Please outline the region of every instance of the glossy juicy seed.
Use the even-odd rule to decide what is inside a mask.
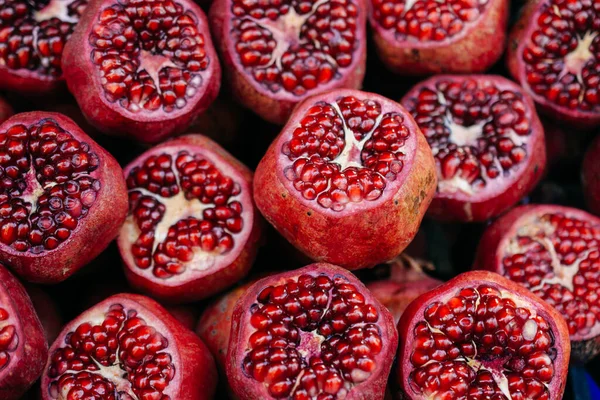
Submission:
[[[0,373],[7,368],[11,360],[11,354],[17,349],[19,341],[19,336],[14,321],[11,320],[11,315],[8,309],[3,307],[0,303]]]
[[[374,201],[381,197],[388,181],[394,181],[403,168],[403,147],[410,134],[409,130],[403,123],[403,117],[395,112],[382,115],[381,104],[372,100],[360,100],[350,96],[338,99],[335,104],[320,102],[311,107],[293,132],[291,139],[283,145],[282,152],[292,162],[284,171],[286,177],[302,195],[306,200],[315,200],[321,207],[341,212],[349,203],[358,203],[362,201]]]
[[[353,386],[367,379],[376,367],[376,359],[383,347],[381,332],[378,326],[379,314],[375,307],[367,302],[357,288],[340,276],[332,277],[322,274],[317,276],[303,275],[277,286],[266,287],[258,294],[256,303],[252,306],[250,320],[253,331],[248,340],[248,349],[243,366],[247,375],[264,384],[274,398],[308,399],[343,398]]]
[[[525,78],[532,91],[555,104],[574,110],[600,112],[600,37],[598,33],[600,29],[600,9],[596,1],[590,0],[574,1],[558,0],[548,0],[542,6],[542,12],[534,22],[536,24],[522,51],[522,57],[525,67]]]
[[[600,323],[600,248],[600,226],[593,225],[588,222],[559,213],[548,213],[540,216],[522,226],[506,245],[503,261],[504,273],[510,279],[523,285],[541,297],[564,315],[571,335],[578,334],[586,334]]]
[[[415,345],[411,357],[411,362],[415,369],[409,374],[413,385],[427,397],[461,399],[551,399],[548,387],[554,376],[553,362],[556,352],[553,333],[547,321],[527,308],[517,306],[515,302],[497,289],[490,286],[481,285],[462,289],[453,297],[433,303],[425,309],[422,320],[415,326]]]
[[[486,10],[490,0],[449,0],[441,2],[437,1],[418,0],[413,3],[405,0],[371,0],[373,7],[373,14],[378,23],[384,28],[395,32],[397,40],[414,40],[426,42],[438,42],[450,39],[460,33],[470,24],[474,23]]]
[[[62,75],[61,58],[63,49],[87,3],[85,0],[62,0],[58,2],[33,2],[21,0],[0,0],[0,64],[12,70],[25,69],[50,78],[57,78]],[[55,5],[54,10],[49,4]]]
[[[407,106],[429,143],[435,157],[440,181],[448,181],[439,185],[457,185],[465,191],[482,190],[490,181],[504,177],[523,164],[527,156],[527,141],[532,132],[528,115],[528,109],[520,93],[500,89],[489,81],[465,79],[460,81],[439,81],[435,87],[423,87],[416,97],[409,99]],[[461,180],[468,185],[466,189],[456,180]]]
[[[87,143],[78,141],[51,119],[46,119],[29,126],[15,125],[0,134],[0,242],[20,252],[30,251],[36,253],[55,249],[69,237],[94,204],[101,186],[100,181],[91,176],[99,165],[99,159]]]
[[[202,73],[212,60],[206,55],[204,34],[199,31],[197,16],[178,2],[171,0],[126,0],[105,8],[101,13],[89,39],[92,50],[91,57],[101,77],[105,96],[110,102],[117,102],[124,108],[131,112],[150,112],[161,109],[169,113],[184,108],[189,99],[194,96],[202,84]]]
[[[176,373],[171,356],[166,350],[169,344],[167,339],[153,327],[148,325],[133,309],[127,309],[119,304],[114,304],[105,312],[103,321],[97,322],[84,322],[66,336],[64,346],[56,350],[50,357],[49,375],[52,380],[47,390],[51,398],[77,400],[89,399],[100,400],[130,398],[171,400],[170,396],[163,394]],[[119,395],[115,391],[118,387]]]

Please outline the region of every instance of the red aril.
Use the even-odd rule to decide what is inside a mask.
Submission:
[[[588,207],[591,211],[597,215],[600,215],[600,160],[595,157],[600,157],[600,135],[591,144],[584,157],[582,168],[582,181]]]
[[[10,104],[4,99],[0,97],[0,124],[7,120],[7,119],[13,115],[14,115],[14,111]]]

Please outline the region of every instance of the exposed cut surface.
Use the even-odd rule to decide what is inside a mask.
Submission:
[[[10,303],[10,299],[0,292],[0,381],[5,372],[9,370],[12,357],[14,352],[18,349],[19,341],[18,327],[16,318],[18,318],[13,309]]]

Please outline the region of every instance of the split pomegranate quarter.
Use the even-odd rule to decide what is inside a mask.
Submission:
[[[129,192],[129,214],[119,236],[118,245],[125,264],[125,273],[132,286],[159,299],[172,303],[191,302],[206,298],[236,283],[247,274],[257,253],[262,221],[252,198],[252,172],[213,141],[201,135],[187,135],[164,143],[148,150],[127,166],[124,171]]]
[[[427,399],[527,399],[562,400],[566,382],[570,352],[570,346],[566,322],[555,309],[519,285],[497,274],[485,271],[475,271],[464,273],[413,301],[401,317],[398,327],[400,337],[407,338],[401,342],[398,357],[398,383],[408,400]]]
[[[185,400],[209,400],[214,398],[218,378],[214,360],[203,342],[191,331],[182,325],[156,302],[144,296],[129,294],[119,294],[109,298],[86,311],[66,326],[50,349],[50,355],[41,379],[42,400],[136,399]]]
[[[267,399],[315,399],[382,400],[398,342],[398,337],[392,316],[353,274],[342,268],[330,264],[318,263],[296,270],[267,277],[252,285],[239,300],[234,308],[228,354],[227,375],[232,390],[240,400]]]
[[[127,194],[121,168],[113,157],[89,137],[71,120],[62,114],[45,112],[29,112],[15,115],[0,125],[0,259],[26,280],[41,283],[56,283],[66,279],[101,253],[116,236],[127,214]]]
[[[473,221],[484,221],[500,214],[513,206],[532,190],[542,177],[546,166],[546,154],[543,128],[537,115],[533,101],[519,86],[500,76],[490,75],[438,75],[418,84],[405,95],[401,102],[413,116],[432,149],[436,162],[438,181],[437,191],[427,215],[439,220],[468,222]]]
[[[585,155],[582,167],[582,183],[588,207],[591,211],[597,215],[600,215],[600,162],[597,157],[600,157],[600,136],[598,136],[590,146]]]
[[[510,73],[532,96],[541,109],[551,118],[564,121],[577,127],[592,128],[600,125],[600,9],[594,0],[532,0],[527,3],[510,35],[508,49],[507,62]]]
[[[367,8],[366,0],[283,0],[267,1],[245,0],[214,0],[209,13],[212,31],[219,48],[229,84],[235,97],[244,105],[269,122],[281,125],[285,124],[295,105],[309,96],[338,88],[349,88],[356,89],[361,88],[366,68],[366,30]]]
[[[405,75],[426,75],[444,73],[474,73],[487,71],[502,56],[506,42],[506,33],[510,0],[446,0],[442,1],[424,0],[371,0],[370,24],[372,28],[375,47],[384,64],[393,71]]]
[[[480,243],[474,268],[492,270],[518,283],[543,299],[558,310],[567,322],[572,345],[574,358],[579,361],[588,361],[600,352],[600,290],[598,283],[600,279],[600,219],[580,210],[554,205],[535,205],[516,208],[494,222],[485,232]]]
[[[126,136],[142,142],[155,143],[175,134],[184,132],[197,116],[205,110],[216,97],[220,88],[221,72],[217,56],[212,43],[207,19],[203,11],[191,0],[91,0],[64,51],[63,66],[68,87],[76,99],[84,115],[96,128],[105,133]]]
[[[435,192],[436,178],[433,157],[424,137],[408,112],[400,104],[375,94],[352,90],[335,90],[306,99],[298,105],[290,119],[258,165],[254,182],[254,193],[258,208],[266,218],[287,240],[314,260],[330,262],[351,269],[370,267],[392,259],[402,252],[416,234],[423,216]]]

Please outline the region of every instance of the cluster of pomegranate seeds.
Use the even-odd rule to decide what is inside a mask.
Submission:
[[[332,277],[322,274],[315,276],[305,274],[280,285],[266,287],[260,292],[251,308],[251,324],[253,332],[248,339],[248,349],[242,366],[249,376],[265,385],[271,395],[276,398],[332,400],[342,398],[356,385],[367,379],[376,366],[374,359],[382,350],[381,330],[377,324],[379,317],[378,312],[373,305],[367,303],[357,288],[339,275]]]
[[[502,261],[505,275],[511,279],[523,285],[542,298],[565,316],[570,334],[585,334],[600,323],[600,249],[600,226],[595,226],[586,221],[559,213],[541,215],[523,225],[503,248],[505,256]]]
[[[600,35],[600,8],[595,0],[548,0],[543,6],[542,12],[537,19],[537,24],[523,49],[522,57],[525,64],[525,73],[526,81],[534,92],[553,103],[573,110],[596,111],[600,110]]]
[[[233,0],[232,5],[235,50],[243,67],[252,74],[255,80],[272,92],[284,90],[299,96],[334,79],[339,68],[351,66],[354,52],[358,44],[356,36],[358,8],[352,0],[320,0],[316,1],[296,0],[267,0],[266,2],[254,0]]]
[[[14,352],[17,348],[19,340],[15,325],[11,320],[11,315],[8,310],[0,305],[0,372],[9,365],[11,358],[10,353]]]
[[[471,22],[477,20],[489,4],[489,0],[450,0],[442,2],[423,0],[412,1],[400,0],[371,0],[373,7],[373,15],[382,27],[389,30],[394,30],[398,40],[441,41],[451,38],[461,32]]]
[[[410,133],[408,129],[403,123],[404,118],[399,113],[390,113],[382,114],[381,104],[372,100],[361,100],[351,96],[338,99],[335,103],[319,102],[309,109],[293,132],[292,139],[283,145],[282,152],[293,162],[284,171],[286,177],[302,195],[306,200],[315,200],[324,208],[340,211],[350,202],[357,203],[365,200],[372,201],[380,198],[386,186],[386,181],[394,181],[404,166],[402,148]]]
[[[170,400],[171,397],[163,393],[176,373],[170,354],[166,352],[168,340],[153,327],[148,325],[135,309],[127,309],[119,304],[113,304],[99,320],[82,323],[65,337],[64,346],[56,350],[50,357],[49,376],[52,380],[47,390],[52,399],[151,399]]]
[[[423,318],[414,328],[415,338],[411,361],[414,368],[410,376],[414,388],[427,396],[443,399],[496,399],[500,400],[551,399],[548,387],[554,376],[553,362],[557,353],[554,343],[554,337],[547,320],[526,308],[521,307],[511,299],[510,295],[488,285],[464,287],[453,297],[428,305],[423,314]]]
[[[91,175],[99,167],[99,157],[91,151],[88,144],[77,140],[51,119],[44,119],[30,126],[16,124],[0,134],[0,242],[20,252],[30,251],[36,253],[54,249],[67,239],[95,202],[101,183]]]
[[[483,189],[489,181],[506,175],[521,165],[527,156],[527,142],[531,132],[531,126],[527,114],[528,110],[521,94],[510,90],[502,90],[489,81],[468,79],[457,81],[438,81],[435,87],[423,87],[415,98],[410,98],[405,104],[426,137],[436,159],[441,190],[470,192]]]
[[[188,99],[195,95],[203,81],[201,74],[213,60],[209,60],[204,47],[206,38],[199,31],[197,16],[178,2],[170,0],[123,0],[103,10],[89,38],[92,51],[91,57],[98,69],[107,99],[112,102],[118,102],[123,107],[132,112],[163,110],[167,112],[173,112],[186,106]]]
[[[235,244],[234,235],[242,231],[243,226],[242,213],[242,204],[235,198],[241,194],[241,187],[201,155],[182,151],[149,156],[140,167],[133,168],[127,177],[130,205],[130,212],[139,230],[139,236],[132,246],[132,251],[137,267],[144,269],[152,267],[153,274],[160,278],[167,278],[184,273],[189,263],[194,261],[194,268],[208,268],[216,255],[225,254],[232,250]]]

